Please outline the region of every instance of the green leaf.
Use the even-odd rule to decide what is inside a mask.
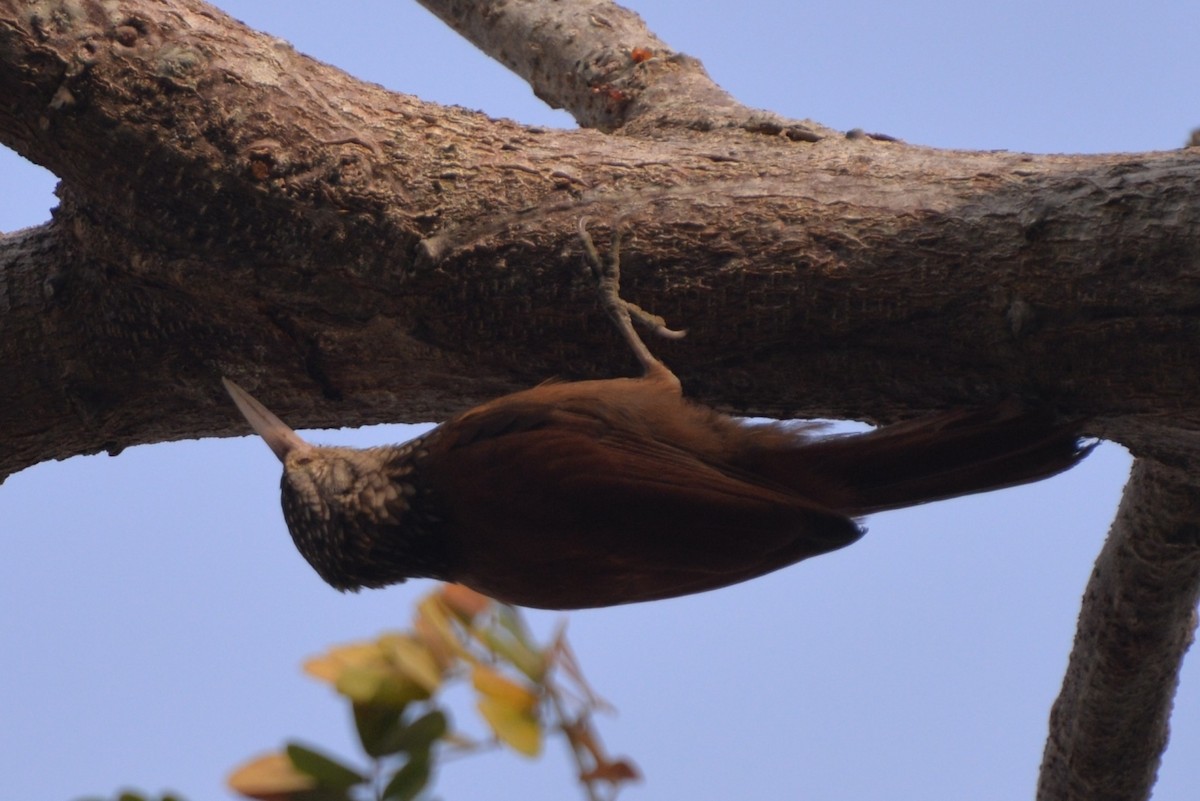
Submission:
[[[447,717],[442,711],[435,709],[418,718],[398,731],[396,750],[409,752],[415,756],[422,753],[428,753],[437,740],[441,739],[447,732],[449,727]]]
[[[437,708],[406,724],[403,718],[403,714],[386,708],[355,705],[354,710],[356,726],[360,739],[367,754],[375,758],[402,752],[415,753],[428,752],[437,740],[445,736],[449,726],[446,715]]]
[[[490,650],[510,663],[534,682],[540,683],[545,675],[547,664],[546,657],[535,643],[518,610],[508,605],[498,604],[496,608],[496,625],[477,630],[477,638]]]
[[[428,784],[432,771],[431,762],[427,753],[414,756],[394,775],[385,788],[382,797],[388,801],[413,801]]]
[[[398,731],[403,728],[403,711],[390,706],[354,703],[353,710],[356,730],[364,751],[370,756],[376,758],[395,753],[399,750],[394,744]]]
[[[321,787],[339,791],[343,791],[357,784],[364,783],[367,779],[355,770],[327,756],[296,743],[288,743],[286,747],[287,756],[296,770],[315,779]]]

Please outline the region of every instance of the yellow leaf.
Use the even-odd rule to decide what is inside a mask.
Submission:
[[[441,670],[447,670],[454,666],[457,659],[457,643],[448,644],[444,639],[443,630],[438,628],[423,615],[419,614],[414,618],[413,628],[416,636],[430,652]]]
[[[490,608],[493,603],[492,599],[462,585],[454,584],[444,584],[440,590],[440,595],[446,607],[466,622],[470,621]]]
[[[428,698],[441,683],[441,671],[429,650],[410,635],[400,634],[384,634],[376,642],[359,642],[332,648],[326,653],[308,660],[303,667],[308,674],[332,684],[339,693],[360,704],[378,704],[401,707],[412,701]]]
[[[540,753],[542,745],[541,726],[531,711],[518,709],[496,698],[484,696],[478,701],[477,708],[498,739],[520,753],[532,757],[536,756]]]
[[[541,728],[537,717],[538,697],[535,693],[488,667],[476,666],[472,674],[472,683],[480,697],[476,706],[499,740],[505,743],[517,751],[528,756],[536,756],[541,750]]]
[[[441,684],[442,676],[436,660],[428,647],[408,635],[391,635],[380,638],[380,644],[394,665],[408,677],[430,693],[434,693]]]
[[[345,670],[352,667],[358,667],[382,662],[383,658],[378,642],[358,642],[332,648],[325,653],[307,660],[303,666],[304,671],[315,678],[335,685]]]
[[[296,770],[286,753],[273,752],[254,759],[237,768],[227,779],[227,784],[231,790],[245,797],[262,801],[288,801],[296,794],[315,788],[317,783],[314,778]]]
[[[386,673],[382,666],[364,666],[349,667],[341,671],[335,684],[336,691],[357,703],[364,704],[374,703],[381,692],[381,688],[387,678]]]
[[[350,667],[343,672],[335,686],[338,692],[349,698],[356,703],[370,705],[381,705],[400,708],[413,701],[426,699],[431,695],[426,689],[392,666],[381,664]]]
[[[415,625],[426,644],[433,652],[444,656],[447,652],[465,661],[473,661],[472,657],[465,647],[450,619],[449,613],[439,594],[434,593],[427,596],[419,602]]]
[[[484,665],[479,665],[472,671],[472,682],[477,692],[517,711],[532,712],[537,706],[538,696],[531,690],[515,682],[489,667]]]

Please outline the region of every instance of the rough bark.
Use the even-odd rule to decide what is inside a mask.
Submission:
[[[694,396],[731,408],[775,415],[825,414],[879,419],[1015,394],[1059,404],[1066,413],[1098,417],[1095,430],[1135,446],[1194,439],[1200,339],[1196,334],[1197,161],[1189,151],[1139,156],[1039,157],[1005,153],[951,153],[862,138],[827,137],[816,144],[739,128],[664,127],[655,137],[530,129],[366,86],[194,1],[163,6],[131,4],[119,19],[90,4],[63,6],[61,14],[14,2],[0,5],[0,81],[11,100],[0,112],[0,133],[8,145],[62,177],[61,206],[48,226],[5,242],[0,423],[6,435],[0,474],[43,459],[151,441],[241,431],[219,390],[218,375],[229,373],[301,426],[435,418],[494,394],[552,376],[611,375],[631,367],[581,279],[573,224],[584,213],[602,227],[621,216],[636,238],[625,260],[628,292],[692,333],[684,343],[659,346]],[[704,81],[674,77],[695,62],[684,60],[664,72],[677,89]],[[625,57],[634,72],[659,67]],[[26,258],[32,238],[43,257]]]
[[[244,433],[218,379],[231,375],[298,428],[434,418],[546,377],[610,376],[633,368],[581,274],[575,223],[586,214],[599,239],[619,220],[632,237],[623,263],[626,294],[691,333],[683,342],[654,344],[694,397],[734,410],[783,416],[823,415],[881,420],[1017,395],[1051,405],[1182,475],[1197,475],[1200,361],[1200,154],[1196,151],[1082,157],[939,151],[863,135],[841,136],[818,126],[744,108],[710,81],[696,60],[671,51],[628,12],[602,2],[425,2],[484,50],[522,74],[548,103],[569,109],[585,129],[553,132],[434,105],[357,81],[194,0],[113,3],[0,1],[0,141],[60,176],[60,205],[49,223],[0,239],[0,477],[45,459],[177,438]],[[1113,663],[1082,633],[1050,735],[1053,748],[1073,754],[1070,733],[1086,709],[1104,709],[1103,689],[1070,702],[1072,681],[1104,689]],[[1118,529],[1149,532],[1180,528],[1179,483],[1146,466],[1127,505],[1158,487],[1164,495]],[[1153,574],[1166,631],[1189,624],[1196,583],[1166,568]],[[1134,698],[1109,696],[1114,709],[1161,708],[1179,659]],[[1120,611],[1089,603],[1079,631],[1107,631]],[[1152,776],[1158,751],[1138,758]]]
[[[1038,798],[1044,801],[1121,801],[1148,798],[1156,776],[1160,755],[1167,743],[1169,719],[1183,656],[1192,643],[1196,624],[1195,610],[1200,594],[1200,492],[1193,475],[1182,474],[1155,462],[1137,461],[1111,531],[1086,589],[1075,643],[1061,693],[1052,709],[1050,731],[1039,779]]]

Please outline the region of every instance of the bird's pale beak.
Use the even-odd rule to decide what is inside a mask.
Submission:
[[[241,412],[257,434],[262,438],[282,462],[290,451],[302,447],[307,447],[307,443],[290,428],[246,391],[228,378],[222,378],[223,385]]]

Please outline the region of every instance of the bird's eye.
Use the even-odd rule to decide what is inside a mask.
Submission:
[[[298,466],[306,466],[312,463],[313,459],[311,456],[301,456],[296,458],[295,463]]]

